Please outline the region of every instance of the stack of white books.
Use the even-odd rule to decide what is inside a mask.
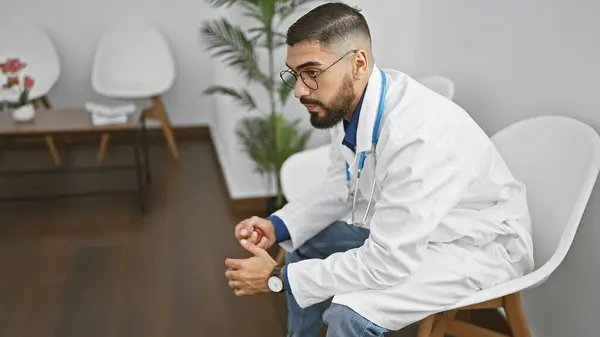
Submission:
[[[95,125],[105,125],[122,124],[127,123],[128,115],[136,111],[136,105],[132,103],[128,103],[115,106],[109,106],[90,102],[86,102],[86,110],[91,113],[92,119],[92,123]]]

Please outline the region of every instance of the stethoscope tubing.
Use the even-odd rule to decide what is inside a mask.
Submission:
[[[362,151],[358,160],[356,184],[353,192],[350,185],[351,180],[348,161],[346,164],[346,177],[348,189],[348,199],[352,198],[352,211],[351,220],[353,225],[360,227],[364,225],[370,210],[373,199],[375,187],[375,178],[373,181],[369,200],[366,211],[361,222],[360,223],[356,222],[355,216],[359,182],[364,165],[368,152],[372,152],[374,158],[374,162],[376,165],[376,148],[379,137],[379,130],[383,114],[386,92],[387,94],[387,79],[383,70],[380,70],[382,78],[382,86],[379,101],[377,115],[373,129],[371,150],[367,151]]]

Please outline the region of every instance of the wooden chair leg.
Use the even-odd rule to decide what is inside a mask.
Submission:
[[[47,97],[48,96],[42,96],[40,99],[42,103],[46,109],[50,110],[52,107]]]
[[[174,160],[179,160],[179,151],[175,140],[173,131],[165,108],[164,104],[159,96],[156,96],[152,98],[153,100],[153,106],[149,109],[144,112],[147,118],[152,118],[156,119],[161,122],[163,135],[169,147],[172,156]]]
[[[110,134],[108,133],[103,133],[101,137],[101,141],[100,146],[97,157],[97,163],[100,164],[102,163],[105,157],[110,139]]]
[[[459,310],[450,310],[452,311],[447,311],[440,314],[436,315],[436,318],[432,333],[431,332],[431,337],[444,337],[446,333],[448,323],[453,321],[458,311]]]
[[[426,318],[420,321],[418,325],[418,328],[417,337],[430,337],[432,332],[436,316],[435,315],[431,315]]]
[[[420,321],[418,327],[418,337],[442,337],[446,334],[456,337],[509,337],[503,334],[478,326],[469,323],[469,311],[472,310],[504,307],[507,317],[509,326],[512,332],[511,337],[530,337],[531,335],[527,325],[524,312],[522,306],[520,295],[517,293],[500,298],[450,311],[444,312],[436,315],[432,315]]]
[[[179,161],[179,152],[170,121],[163,103],[159,96],[152,97],[153,103],[151,107],[143,111],[146,118],[151,118],[160,121],[162,128],[163,135],[169,147],[172,158]],[[110,138],[109,134],[103,134],[102,137],[100,147],[97,158],[97,162],[100,164],[103,160],[105,156]]]
[[[46,136],[45,139],[46,144],[48,148],[54,164],[57,167],[62,165],[61,159],[59,154],[56,148],[53,137],[49,136]]]
[[[470,311],[468,310],[463,310],[459,311],[456,318],[459,320],[467,323],[470,322]]]
[[[52,136],[45,136],[45,142],[47,146],[51,156],[54,166],[58,167],[62,165],[61,159],[59,153],[56,148],[54,140]],[[39,102],[41,102],[47,110],[51,110],[51,105],[47,97],[45,96],[40,98],[32,101],[35,110],[39,109]]]
[[[522,305],[520,294],[516,292],[516,294],[509,295],[504,297],[504,309],[506,313],[508,323],[514,337],[531,337],[530,331],[528,327],[525,315]]]
[[[47,96],[43,96],[39,98],[35,103],[41,102],[44,107],[46,110],[50,110],[52,109],[52,105],[49,100]],[[67,144],[67,145],[72,144],[72,137],[68,136],[65,136],[61,137],[62,141]]]

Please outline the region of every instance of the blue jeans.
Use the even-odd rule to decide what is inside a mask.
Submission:
[[[322,322],[327,325],[327,337],[371,337],[382,336],[387,330],[376,325],[358,314],[348,307],[336,304],[327,307],[327,302],[322,302],[303,309],[299,307],[293,296],[286,293],[288,312],[288,337],[318,337]],[[369,235],[369,230],[353,226],[343,222],[335,222],[309,240],[295,251],[286,253],[286,263],[293,263],[304,259],[315,258],[323,259],[336,252],[342,252],[362,246]]]

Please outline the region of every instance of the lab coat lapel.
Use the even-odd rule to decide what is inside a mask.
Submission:
[[[374,66],[363,101],[358,123],[357,136],[357,153],[371,150],[372,144],[373,129],[376,121],[380,97],[380,93],[382,88],[381,81],[382,77],[379,69]],[[370,198],[370,187],[375,179],[375,168],[374,154],[369,154],[366,158],[359,186],[362,195],[366,198]]]
[[[351,171],[354,166],[355,162],[355,155],[349,148],[344,145],[343,144],[343,140],[345,135],[345,131],[343,125],[343,123],[338,123],[336,127],[337,139],[336,137],[335,145],[339,148],[342,155],[348,164],[349,164]]]
[[[377,66],[374,66],[370,77],[360,113],[360,117],[358,122],[357,135],[357,145],[356,150],[358,154],[363,151],[367,151],[371,148],[372,142],[373,128],[375,124],[379,102],[380,92],[382,88],[381,81],[381,74]]]
[[[381,76],[380,71],[375,65],[370,77],[361,108],[357,131],[357,144],[356,148],[357,154],[363,151],[368,151],[371,147],[373,127],[375,123],[381,88]],[[350,173],[354,176],[357,170],[357,163],[358,155],[355,155],[352,151],[342,144],[345,133],[343,123],[338,123],[336,130],[337,135],[335,145],[339,148],[342,155],[350,167]]]

